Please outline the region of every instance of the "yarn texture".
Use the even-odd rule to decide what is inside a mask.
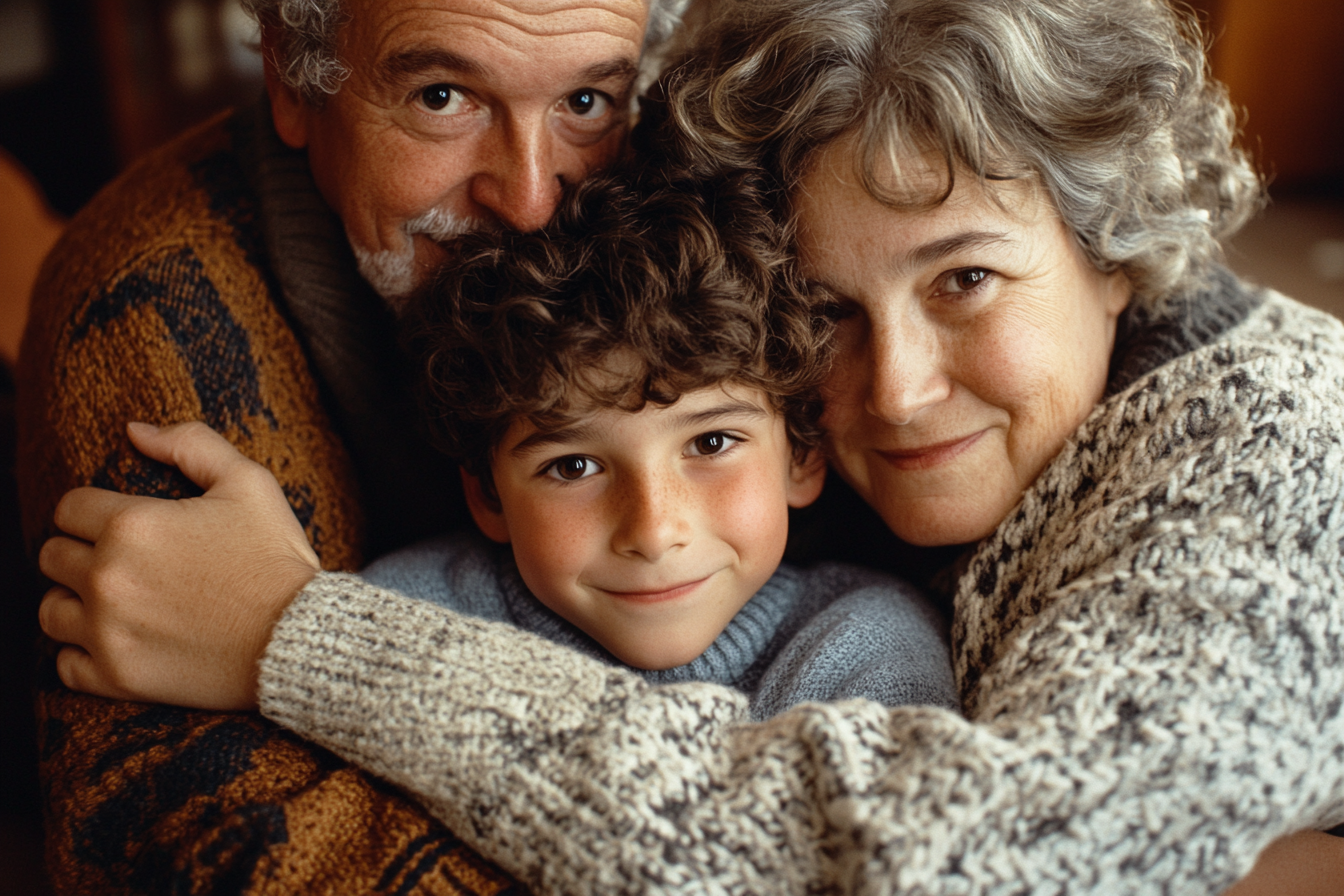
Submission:
[[[652,686],[638,676],[494,622],[458,616],[347,577],[319,576],[278,623],[261,670],[262,713],[415,794],[473,845],[543,893],[906,893],[911,894],[1220,893],[1248,871],[1260,850],[1282,834],[1344,822],[1344,565],[1344,326],[1275,293],[1247,303],[1242,310],[1104,398],[993,535],[978,545],[955,585],[954,664],[966,716],[933,707],[886,707],[866,701],[803,705],[762,723],[751,723],[747,697],[724,687],[698,683]]]
[[[397,424],[396,365],[387,363],[390,313],[360,280],[339,222],[313,186],[304,155],[280,145],[264,105],[209,121],[149,155],[108,186],[76,217],[42,269],[17,373],[18,479],[26,536],[33,551],[52,533],[52,511],[64,492],[86,484],[160,498],[200,494],[183,475],[134,451],[125,423],[203,420],[276,476],[325,569],[354,569],[369,550],[403,544],[453,525],[443,510],[464,507],[433,475],[453,473],[407,432],[410,413]],[[56,893],[384,893],[495,894],[516,885],[410,800],[370,776],[253,714],[204,712],[97,698],[65,689],[54,672],[54,646],[49,643],[36,680],[47,866]]]

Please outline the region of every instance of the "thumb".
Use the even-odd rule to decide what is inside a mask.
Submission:
[[[240,464],[249,464],[248,460],[229,442],[203,422],[194,421],[161,427],[139,422],[128,423],[127,429],[130,439],[137,449],[152,459],[175,466],[195,484],[208,491]]]

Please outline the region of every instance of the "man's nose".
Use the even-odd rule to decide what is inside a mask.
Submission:
[[[677,548],[686,546],[691,541],[691,526],[685,511],[685,496],[675,483],[655,474],[628,478],[619,489],[615,498],[618,502],[617,526],[612,539],[613,550],[620,555],[656,561]]]
[[[938,336],[926,322],[893,315],[890,319],[874,322],[870,348],[870,383],[866,408],[869,413],[892,425],[907,425],[924,409],[948,398],[952,389],[952,380],[944,369],[943,354]]]
[[[490,210],[506,226],[519,231],[537,230],[546,224],[555,212],[563,187],[562,177],[555,158],[553,139],[544,123],[512,128],[485,148],[481,171],[472,179],[472,201]]]

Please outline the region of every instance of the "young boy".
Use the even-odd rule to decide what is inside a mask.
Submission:
[[[651,683],[712,680],[750,692],[757,719],[803,701],[866,697],[886,702],[957,705],[943,629],[937,614],[913,588],[876,573],[833,565],[805,572],[781,567],[790,508],[811,504],[823,486],[817,389],[827,369],[830,324],[789,272],[782,242],[749,177],[696,187],[664,183],[650,175],[590,181],[568,198],[551,227],[536,234],[479,234],[462,238],[453,270],[408,311],[409,343],[423,365],[425,406],[442,447],[460,463],[471,513],[485,537],[451,536],[386,556],[362,573],[369,581],[473,615],[509,622],[594,655],[639,669]]]

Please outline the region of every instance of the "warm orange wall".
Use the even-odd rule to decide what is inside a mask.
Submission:
[[[1248,144],[1265,170],[1281,185],[1344,177],[1344,0],[1217,0],[1197,5],[1211,9],[1217,36],[1212,53],[1215,74],[1228,85],[1234,102],[1246,108]]]

